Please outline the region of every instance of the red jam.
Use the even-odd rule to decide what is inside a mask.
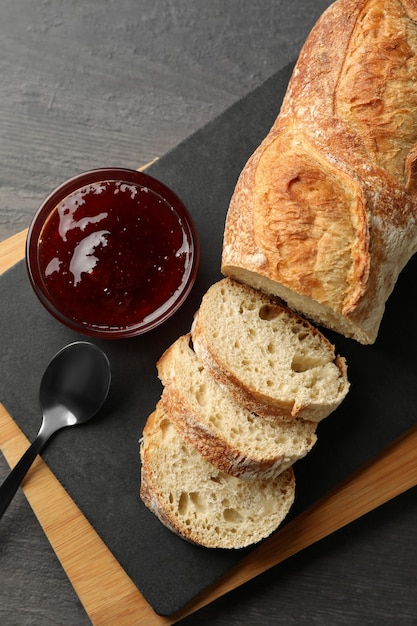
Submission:
[[[57,203],[44,222],[37,243],[37,265],[44,293],[53,306],[63,313],[65,317],[91,329],[108,330],[150,325],[171,309],[189,281],[193,263],[194,244],[189,228],[172,204],[150,186],[122,179],[92,182],[74,190]]]

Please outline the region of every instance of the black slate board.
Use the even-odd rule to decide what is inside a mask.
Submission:
[[[293,67],[288,66],[152,166],[148,172],[169,185],[183,199],[195,219],[201,242],[201,261],[197,282],[188,300],[178,313],[161,328],[136,339],[96,343],[106,351],[112,364],[113,382],[109,399],[100,419],[77,429],[64,430],[45,452],[43,457],[157,613],[165,615],[173,613],[237,562],[247,551],[208,550],[188,544],[163,527],[141,502],[138,495],[140,477],[138,443],[147,416],[153,410],[162,390],[154,366],[161,353],[181,334],[189,330],[194,312],[208,286],[220,278],[220,262],[223,227],[229,200],[238,176],[249,155],[267,133],[276,116]],[[417,374],[413,358],[417,350],[417,337],[406,330],[417,305],[413,284],[417,263],[414,258],[403,273],[389,302],[379,337],[374,346],[365,347],[327,332],[340,353],[347,357],[352,388],[343,405],[319,427],[319,441],[308,457],[296,465],[297,495],[290,519],[411,425],[417,412]],[[28,437],[33,439],[39,427],[40,417],[37,401],[39,382],[49,360],[63,345],[82,337],[61,326],[45,312],[32,293],[23,261],[0,278],[0,399]]]

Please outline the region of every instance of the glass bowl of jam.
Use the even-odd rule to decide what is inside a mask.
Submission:
[[[61,185],[45,200],[35,215],[29,228],[26,246],[26,261],[30,282],[39,300],[52,315],[68,327],[80,333],[101,338],[121,338],[139,335],[155,328],[176,312],[188,295],[195,280],[199,259],[199,243],[195,225],[186,207],[173,191],[150,175],[134,170],[117,168],[95,170],[80,174]]]

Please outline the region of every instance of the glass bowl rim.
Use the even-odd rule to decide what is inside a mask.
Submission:
[[[184,203],[174,191],[164,183],[144,171],[120,168],[99,168],[80,173],[68,179],[53,190],[43,201],[31,220],[26,239],[25,258],[29,281],[37,297],[46,310],[59,321],[69,328],[84,335],[104,339],[128,338],[140,335],[148,332],[159,326],[172,316],[181,306],[188,296],[195,282],[200,259],[200,244],[196,225],[189,211]],[[174,210],[180,221],[190,246],[190,260],[185,277],[178,291],[177,298],[165,309],[161,307],[161,313],[148,321],[143,321],[127,326],[105,328],[84,323],[68,316],[59,310],[59,303],[54,304],[43,286],[43,281],[38,264],[38,240],[46,219],[59,203],[69,195],[86,185],[99,182],[105,180],[134,183],[146,187],[163,198]]]

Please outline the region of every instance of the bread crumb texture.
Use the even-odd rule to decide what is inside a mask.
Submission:
[[[295,480],[292,468],[288,469],[273,480],[242,480],[220,471],[203,459],[199,453],[185,442],[158,404],[155,412],[148,418],[141,444],[142,473],[141,496],[145,503],[167,527],[189,541],[211,548],[241,548],[257,542],[266,537],[277,527],[287,514],[294,500]]]
[[[199,360],[192,347],[192,343],[189,334],[179,338],[166,352],[158,363],[158,372],[165,386],[162,395],[161,402],[166,412],[174,422],[184,438],[198,450],[200,454],[219,469],[241,478],[273,478],[308,453],[316,442],[316,423],[297,418],[290,422],[267,420],[253,413],[239,403],[216,382]]]
[[[314,421],[323,419],[338,406],[345,396],[349,387],[344,359],[335,355],[334,346],[314,327],[295,313],[257,290],[229,279],[223,279],[211,287],[203,298],[192,332],[195,349],[200,359],[216,378],[235,391],[249,409],[266,417],[276,416],[282,419],[301,417]]]

